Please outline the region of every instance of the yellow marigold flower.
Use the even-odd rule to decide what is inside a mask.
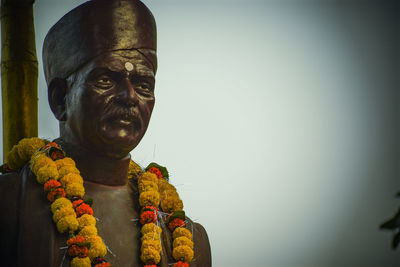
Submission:
[[[132,160],[130,160],[128,170],[128,176],[127,174],[128,179],[131,179],[136,175],[142,171],[141,167],[136,163]]]
[[[182,237],[179,237],[175,239],[174,238],[173,244],[173,248],[180,246],[187,246],[191,248],[192,250],[194,246],[194,245],[193,241],[189,239],[185,236],[180,236]]]
[[[59,169],[65,166],[72,166],[76,167],[75,163],[73,159],[69,157],[64,157],[66,158],[56,160],[55,162],[57,166],[58,170]]]
[[[157,264],[160,262],[161,256],[160,258],[160,253],[156,250],[149,248],[145,248],[147,249],[143,249],[140,257],[143,262],[153,261],[156,265]]]
[[[158,240],[143,240],[142,243],[141,247],[141,251],[145,250],[146,249],[153,249],[157,251],[159,252],[157,253],[161,253],[161,242]]]
[[[143,181],[149,181],[153,182],[157,184],[158,182],[158,177],[154,174],[150,172],[144,172],[138,179],[138,181],[139,183]]]
[[[90,259],[93,259],[97,257],[104,257],[107,253],[107,249],[100,236],[95,235],[87,238],[86,241],[90,243],[90,248],[88,252],[88,255]]]
[[[194,254],[193,250],[188,246],[184,245],[182,246],[180,246],[173,248],[173,256],[175,260],[180,261],[187,262],[191,262],[193,258]]]
[[[30,164],[32,170],[32,166],[38,158],[42,155],[43,155],[45,154],[41,151],[37,151],[33,153],[30,159]]]
[[[168,199],[164,199],[166,200],[161,199],[161,208],[166,212],[179,211],[183,210],[183,203],[181,199],[179,198],[170,198]]]
[[[183,210],[183,203],[179,196],[175,191],[167,190],[160,193],[161,200],[161,206],[164,211],[169,212],[174,211]]]
[[[69,198],[73,198],[71,197],[76,196],[83,197],[85,193],[85,188],[84,190],[83,184],[77,183],[70,183],[72,184],[68,184],[65,189],[66,195]]]
[[[59,178],[59,174],[55,165],[53,161],[52,160],[52,164],[46,165],[42,167],[37,171],[36,176],[38,183],[43,184],[49,180],[50,179],[56,180]]]
[[[91,267],[91,261],[89,257],[79,258],[81,257],[74,257],[71,262],[70,265],[72,267]]]
[[[42,167],[51,164],[52,160],[48,157],[42,152],[36,152],[31,158],[30,167],[33,173],[36,175],[38,170]]]
[[[70,173],[80,174],[80,171],[74,166],[70,165],[66,165],[64,166],[63,166],[58,170],[60,175],[60,177],[62,177]]]
[[[31,137],[33,138],[25,138],[19,141],[17,148],[18,154],[20,159],[26,162],[26,161],[30,160],[31,156],[40,148],[44,146],[46,144],[44,140],[41,139],[36,137]]]
[[[27,162],[25,161],[19,157],[17,149],[18,149],[16,145],[13,146],[13,147],[8,153],[6,157],[6,161],[9,168],[13,170],[17,170],[21,168]]]
[[[83,214],[81,217],[77,218],[77,219],[79,223],[79,229],[81,230],[86,226],[95,226],[96,224],[96,220],[94,216],[89,214]]]
[[[172,191],[176,191],[176,188],[167,181],[168,180],[163,179],[159,179],[158,181],[158,185],[160,192],[166,191],[167,190]]]
[[[54,212],[53,216],[53,220],[54,222],[58,222],[61,218],[68,216],[72,216],[71,215],[76,217],[76,214],[72,206],[66,206],[64,207],[59,209]]]
[[[176,238],[184,236],[191,240],[192,240],[192,236],[191,232],[187,229],[183,227],[177,227],[173,232],[173,239],[177,239]]]
[[[139,202],[140,206],[144,207],[145,206],[150,204],[148,203],[150,203],[155,206],[159,206],[160,200],[160,196],[158,192],[156,191],[145,191],[147,192],[142,192],[139,196]]]
[[[97,235],[93,235],[88,237],[87,236],[86,241],[90,243],[92,247],[93,246],[98,245],[103,243],[103,241],[101,237]]]
[[[93,225],[89,225],[84,227],[83,227],[81,231],[80,229],[79,235],[83,236],[83,237],[87,238],[91,236],[97,236],[98,231],[96,227]]]
[[[155,183],[151,181],[141,181],[138,183],[139,193],[141,193],[147,191],[158,191],[158,185]]]
[[[59,182],[65,187],[69,184],[76,183],[84,185],[83,184],[83,179],[79,174],[73,173],[69,173],[59,179]]]
[[[160,233],[156,232],[149,232],[142,236],[141,241],[143,242],[145,240],[160,240]]]
[[[51,204],[51,210],[53,214],[58,210],[59,210],[66,207],[71,207],[72,209],[72,203],[69,199],[62,197],[57,199]]]
[[[75,216],[72,215],[61,218],[57,223],[57,228],[60,233],[64,233],[68,231],[71,232],[76,231],[78,228],[79,224],[76,218],[76,216]]]
[[[141,229],[141,231],[142,235],[146,235],[146,234],[155,232],[159,234],[161,234],[162,230],[160,227],[153,223],[148,223],[144,225],[143,225]]]

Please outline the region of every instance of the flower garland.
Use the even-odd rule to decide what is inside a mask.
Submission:
[[[23,139],[8,153],[3,170],[12,171],[22,168],[30,159],[30,168],[35,175],[38,183],[42,185],[48,199],[51,203],[51,209],[57,229],[60,233],[69,233],[70,237],[67,242],[68,249],[67,254],[72,257],[70,267],[107,267],[112,266],[104,258],[107,253],[107,248],[102,239],[98,234],[96,223],[91,206],[92,200],[83,200],[85,193],[82,177],[73,160],[65,156],[64,152],[56,143],[34,137]],[[192,234],[185,226],[185,214],[183,210],[183,204],[174,186],[168,182],[169,177],[167,169],[155,163],[151,163],[144,171],[131,159],[128,170],[128,178],[137,180],[139,191],[139,196],[141,232],[141,253],[140,257],[145,267],[156,267],[161,259],[161,236],[162,230],[159,224],[159,219],[163,219],[158,208],[169,214],[166,221],[168,228],[172,231],[173,243],[173,257],[176,261],[172,267],[188,267],[194,256]]]

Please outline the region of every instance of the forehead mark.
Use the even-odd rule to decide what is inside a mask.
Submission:
[[[132,63],[130,62],[126,62],[125,65],[124,64],[126,70],[128,71],[132,71],[134,67]]]

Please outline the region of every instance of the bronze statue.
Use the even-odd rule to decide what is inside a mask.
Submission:
[[[64,16],[51,29],[46,37],[43,48],[43,63],[48,89],[48,96],[51,109],[60,123],[60,137],[55,140],[63,149],[69,157],[74,159],[85,181],[86,196],[94,199],[93,209],[99,220],[97,227],[110,251],[107,256],[113,267],[143,266],[139,257],[140,251],[140,225],[131,219],[138,218],[139,214],[137,206],[137,189],[128,185],[126,176],[130,157],[129,152],[137,146],[146,131],[155,102],[154,89],[157,66],[156,47],[156,26],[153,16],[144,4],[137,0],[92,0],[81,5]],[[0,177],[0,201],[2,208],[0,220],[1,239],[0,244],[0,251],[2,262],[5,266],[68,266],[68,258],[64,258],[66,237],[58,233],[47,208],[49,204],[43,197],[43,190],[36,182],[27,164],[19,173],[10,173]],[[195,259],[189,266],[211,266],[210,246],[206,232],[200,224],[192,223]],[[174,261],[171,255],[171,234],[167,229],[163,229],[163,254],[159,266],[168,266]]]

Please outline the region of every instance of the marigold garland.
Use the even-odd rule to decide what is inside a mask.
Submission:
[[[44,190],[47,194],[47,198],[51,203],[51,210],[53,214],[53,219],[59,232],[72,234],[67,242],[68,254],[73,257],[70,263],[70,267],[108,267],[112,266],[103,258],[107,253],[107,248],[98,233],[90,202],[82,200],[85,194],[82,177],[73,160],[65,155],[63,151],[56,143],[38,138],[28,138],[20,141],[8,154],[4,170],[19,170],[30,158],[30,169],[35,174],[37,182],[42,185]],[[155,163],[151,163],[144,171],[134,162],[130,161],[128,171],[128,179],[137,179],[139,194],[139,203],[142,208],[140,218],[142,238],[141,253],[140,257],[146,267],[156,267],[160,261],[162,248],[160,236],[162,231],[158,225],[158,206],[160,205],[163,211],[170,213],[167,220],[167,225],[172,230],[173,244],[173,257],[177,262],[172,267],[188,267],[194,256],[192,234],[185,226],[185,215],[183,211],[183,204],[174,186],[168,183],[169,175],[167,169]]]

